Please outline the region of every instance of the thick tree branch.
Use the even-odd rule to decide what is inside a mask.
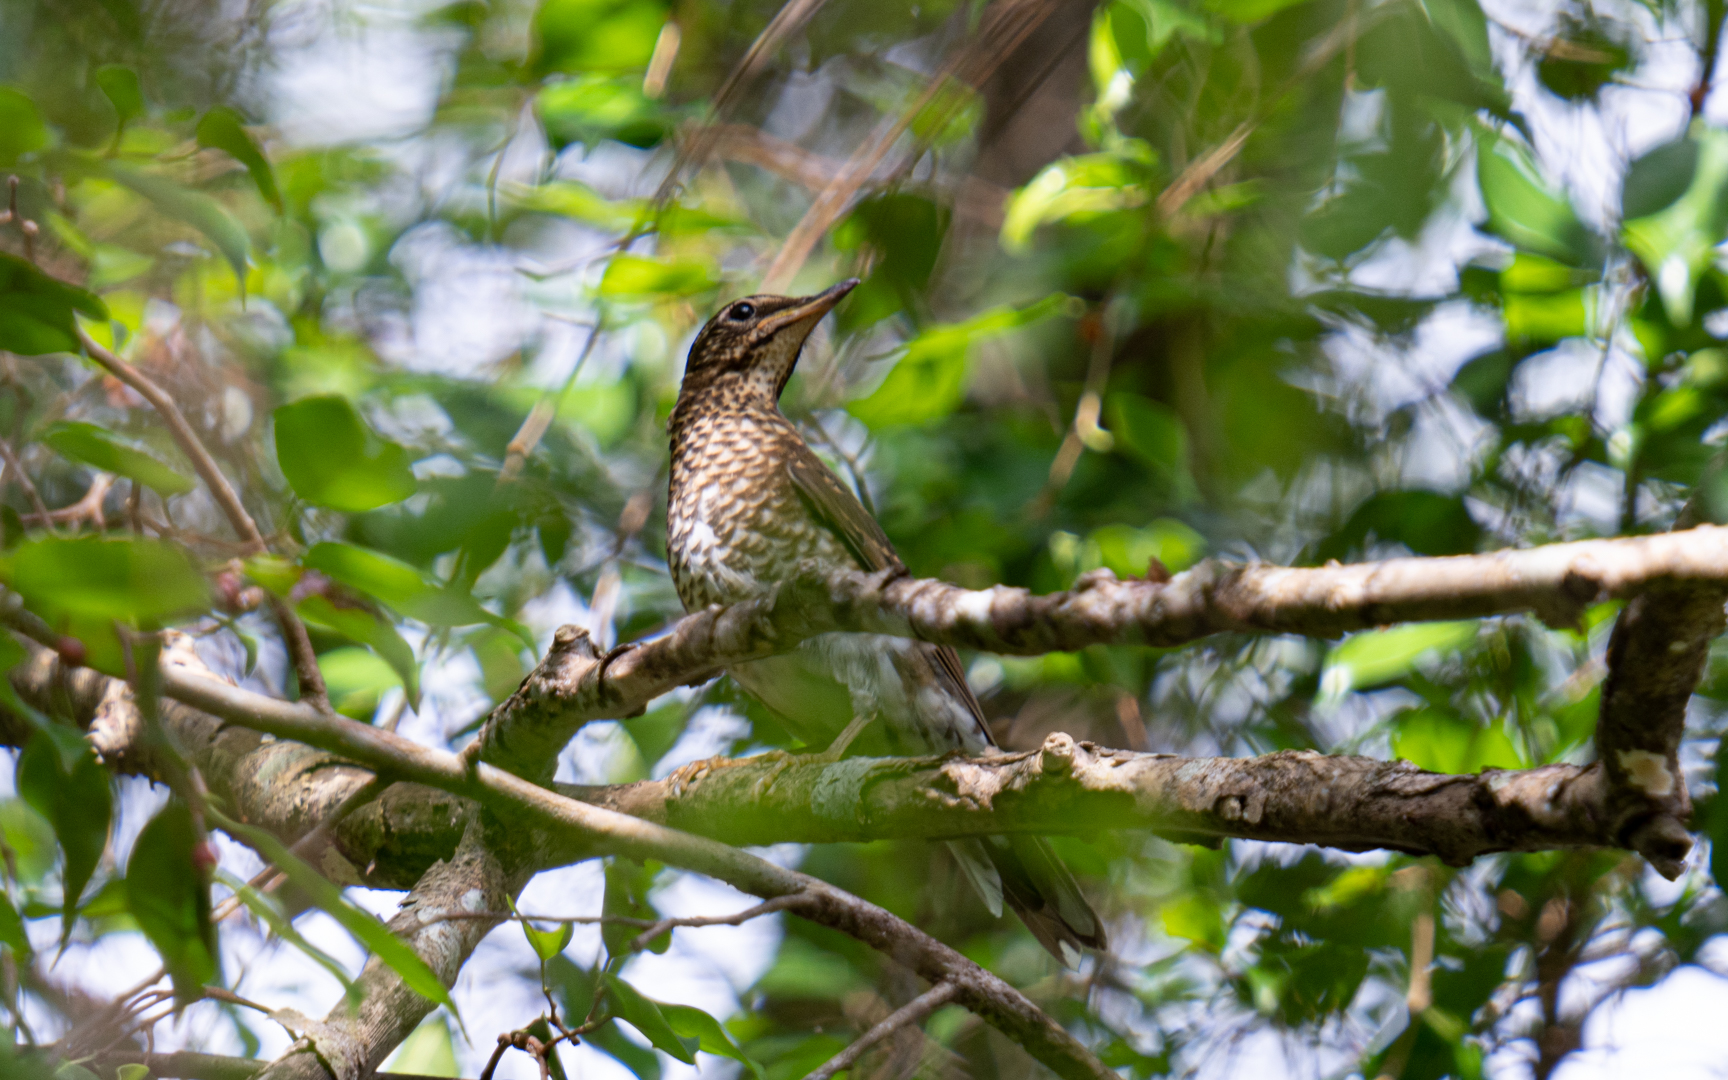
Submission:
[[[1101,748],[1055,732],[1040,750],[979,758],[953,757],[775,761],[763,758],[699,761],[661,780],[609,787],[563,789],[586,801],[740,845],[858,841],[892,838],[944,839],[1015,832],[1086,835],[1109,829],[1149,829],[1176,841],[1214,846],[1225,837],[1312,844],[1354,851],[1385,849],[1438,856],[1449,865],[1464,865],[1483,853],[1614,845],[1602,767],[1559,765],[1467,775],[1432,774],[1406,762],[1288,750],[1253,758],[1193,758]]]
[[[498,911],[521,890],[529,875],[507,870],[495,852],[502,846],[474,821],[452,860],[435,865],[407,896],[388,928],[407,942],[447,987],[452,985],[475,947],[499,921],[495,919],[443,919],[445,911]],[[359,1080],[370,1075],[436,1005],[407,986],[401,976],[373,956],[356,983],[363,997],[357,1011],[345,999],[337,1003],[323,1021],[312,1026],[284,1055],[258,1075],[258,1080]]]
[[[1115,579],[1107,570],[1088,575],[1071,591],[1041,595],[1003,586],[974,591],[933,580],[843,571],[784,585],[766,597],[688,615],[661,637],[613,654],[603,662],[584,631],[571,626],[560,630],[549,653],[513,696],[495,708],[472,752],[528,776],[549,776],[557,754],[583,722],[634,715],[659,695],[678,686],[703,681],[730,664],[788,650],[807,637],[838,630],[884,633],[1006,654],[1033,655],[1103,644],[1181,645],[1220,632],[1289,633],[1327,638],[1391,623],[1533,612],[1551,625],[1574,626],[1586,607],[1606,599],[1630,597],[1663,582],[1683,591],[1705,583],[1728,584],[1728,527],[1702,527],[1652,536],[1568,543],[1484,555],[1396,559],[1359,565],[1293,568],[1206,562],[1165,582]]]

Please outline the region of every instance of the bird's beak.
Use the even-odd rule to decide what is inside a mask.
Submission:
[[[798,300],[793,305],[766,317],[758,324],[758,332],[765,337],[771,337],[790,326],[802,324],[808,328],[834,308],[844,297],[860,284],[860,280],[851,277],[818,294]]]

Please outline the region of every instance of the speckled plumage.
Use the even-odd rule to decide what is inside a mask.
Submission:
[[[687,610],[750,598],[808,565],[845,565],[872,571],[902,566],[883,530],[810,448],[777,406],[808,332],[855,283],[851,281],[810,299],[758,296],[734,302],[711,320],[692,346],[681,391],[669,423],[672,452],[668,517],[669,561],[676,588]],[[877,719],[853,745],[866,751],[912,754],[957,750],[980,755],[995,745],[954,652],[948,647],[881,635],[835,633],[809,639],[790,653],[735,666],[729,674],[782,718],[789,730],[815,748],[827,747],[856,716]],[[962,865],[989,901],[1007,899],[1050,952],[1071,963],[1079,946],[1104,947],[1102,926],[1048,846],[1036,837],[1011,837],[955,845]]]

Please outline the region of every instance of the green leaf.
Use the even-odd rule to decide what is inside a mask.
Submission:
[[[659,1008],[668,1025],[681,1040],[696,1039],[700,1050],[740,1062],[751,1075],[761,1080],[764,1075],[760,1066],[748,1056],[719,1022],[711,1015],[692,1006],[677,1004],[658,1003]]]
[[[107,843],[112,810],[112,796],[109,774],[88,747],[67,767],[51,738],[40,735],[31,739],[18,759],[15,782],[20,796],[52,825],[64,855],[62,874],[63,892],[63,938],[71,932],[74,914],[84,890],[100,862]]]
[[[428,579],[414,566],[374,550],[340,542],[324,542],[314,546],[303,559],[304,566],[321,572],[338,582],[372,596],[405,615],[434,626],[458,626],[487,623],[512,631],[532,647],[532,634],[513,621],[484,610],[469,592],[458,587],[441,587]]]
[[[1000,233],[1001,244],[1009,253],[1022,254],[1029,249],[1033,233],[1042,224],[1074,218],[1081,220],[1103,213],[1144,205],[1152,196],[1145,182],[1147,161],[1116,153],[1099,153],[1062,159],[1046,167],[1008,200]]]
[[[531,948],[542,961],[547,961],[563,952],[573,938],[574,924],[567,922],[559,924],[552,930],[543,930],[536,928],[529,920],[522,920],[520,924]],[[511,911],[517,915],[521,915],[512,898],[510,903]]]
[[[1411,623],[1389,629],[1355,634],[1332,649],[1321,677],[1321,693],[1330,697],[1341,696],[1351,690],[1383,684],[1404,677],[1431,654],[1458,649],[1475,639],[1479,625],[1473,621]]]
[[[658,1003],[646,998],[628,983],[609,972],[603,972],[602,977],[606,986],[612,1014],[630,1023],[656,1048],[687,1064],[695,1064],[694,1047],[699,1039],[682,1040],[668,1022]]]
[[[15,956],[27,962],[32,955],[32,950],[30,946],[23,921],[17,910],[4,892],[0,889],[0,943],[11,948]]]
[[[170,467],[149,451],[94,424],[72,421],[61,421],[51,426],[41,437],[41,441],[63,455],[102,470],[128,478],[152,488],[164,496],[185,494],[196,486],[193,480]]]
[[[367,721],[375,714],[382,696],[386,691],[401,684],[399,676],[383,658],[367,649],[348,647],[330,650],[319,655],[318,664],[326,683],[331,703],[337,712],[356,720]]]
[[[280,213],[284,208],[272,168],[257,142],[244,126],[243,118],[234,110],[225,106],[219,106],[208,111],[198,124],[195,133],[198,144],[202,147],[219,149],[227,153],[246,167],[263,198]]]
[[[95,73],[96,82],[115,109],[118,117],[116,139],[130,121],[144,114],[146,107],[139,78],[135,71],[122,65],[110,64],[99,67]]]
[[[442,1015],[434,1013],[418,1026],[387,1061],[380,1071],[434,1077],[457,1077],[461,1075],[455,1055],[451,1033],[447,1022]]]
[[[183,545],[153,539],[49,538],[26,540],[10,556],[9,583],[26,598],[32,608],[53,622],[64,616],[82,616],[96,620],[128,620],[152,624],[199,611],[209,606],[208,582]]]
[[[672,129],[678,114],[643,95],[640,76],[611,77],[590,72],[565,80],[550,82],[535,97],[535,109],[553,145],[560,149],[575,142],[588,146],[609,138],[644,150],[659,144]]]
[[[1519,769],[1525,765],[1502,721],[1483,726],[1438,709],[1425,708],[1406,711],[1394,720],[1393,755],[1430,771],[1454,774],[1476,773],[1486,768]]]
[[[1629,164],[1623,181],[1621,211],[1623,220],[1630,220],[1655,214],[1671,206],[1690,188],[1697,171],[1700,154],[1699,144],[1687,136],[1647,152]]]
[[[115,1080],[150,1080],[150,1071],[148,1066],[137,1063],[119,1065],[115,1071]]]
[[[1191,892],[1161,907],[1160,916],[1165,932],[1174,937],[1186,939],[1214,953],[1221,951],[1225,944],[1228,930],[1217,902],[1209,896],[1196,892]]]
[[[45,148],[49,143],[49,132],[31,98],[19,90],[6,86],[0,86],[0,167],[11,166],[24,156]]]
[[[352,641],[369,647],[388,664],[407,693],[410,706],[418,709],[420,702],[419,664],[413,651],[389,619],[364,607],[339,607],[326,596],[313,594],[296,604],[296,611],[308,624],[336,633]]]
[[[709,264],[690,260],[660,260],[625,253],[614,256],[608,263],[598,290],[603,297],[636,300],[688,296],[711,291],[718,283]]]
[[[126,891],[129,910],[143,932],[162,957],[172,979],[177,1000],[184,1003],[201,997],[201,986],[219,976],[217,937],[210,921],[209,887],[195,850],[200,842],[189,808],[177,800],[169,803],[146,824],[135,844],[127,866]]]
[[[76,333],[75,311],[97,319],[108,319],[107,307],[94,294],[64,283],[43,273],[27,261],[0,251],[0,349],[23,355],[39,355],[61,352],[79,352],[81,348]]]
[[[240,292],[244,295],[248,261],[251,253],[250,239],[244,227],[219,202],[207,195],[187,188],[168,178],[144,172],[120,163],[106,162],[101,169],[109,178],[131,189],[154,204],[162,213],[185,222],[202,232],[228,261],[238,280]]]
[[[367,425],[347,399],[332,395],[306,398],[280,407],[273,412],[277,462],[296,494],[312,504],[346,512],[365,512],[412,496],[417,487],[405,448],[380,437]]]
[[[633,71],[647,65],[667,16],[667,6],[659,0],[546,0],[537,8],[532,21],[533,45],[532,68],[537,77],[548,72]]]
[[[1524,152],[1503,141],[1496,145],[1484,138],[1478,150],[1478,180],[1489,215],[1488,228],[1515,245],[1578,267],[1596,262],[1599,245],[1595,237],[1583,226],[1565,197],[1554,193],[1538,178],[1534,164]]]
[[[926,424],[951,413],[963,397],[970,352],[979,342],[1017,329],[1068,308],[1071,298],[1056,293],[1023,308],[997,307],[965,322],[928,330],[908,342],[886,380],[871,394],[848,404],[846,410],[873,429],[896,425]]]
[[[276,898],[262,894],[243,880],[218,869],[216,873],[218,880],[229,887],[247,908],[269,927],[271,933],[300,951],[331,973],[343,987],[346,995],[358,1005],[359,991],[343,966],[326,952],[310,943],[296,929]]]
[[[446,988],[422,958],[404,941],[391,932],[385,924],[347,900],[339,888],[291,852],[272,835],[258,828],[237,823],[212,810],[212,821],[224,830],[254,848],[279,870],[315,905],[326,912],[400,977],[408,987],[423,997],[449,1009],[461,1024],[460,1016]]]
[[[1676,326],[1689,326],[1699,282],[1713,262],[1716,247],[1728,233],[1728,139],[1728,132],[1698,124],[1688,140],[1697,146],[1696,161],[1684,192],[1663,207],[1634,219],[1629,212],[1622,226],[1623,242],[1641,260],[1657,287],[1670,321]],[[1667,193],[1659,190],[1646,196],[1648,203],[1658,203]],[[1680,151],[1666,164],[1681,172]],[[1649,172],[1642,169],[1640,180]]]

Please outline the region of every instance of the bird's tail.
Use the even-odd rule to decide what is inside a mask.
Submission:
[[[1076,880],[1042,836],[1011,835],[950,842],[963,871],[994,914],[1000,914],[1005,900],[1044,948],[1070,969],[1078,966],[1082,948],[1106,950],[1107,940],[1103,924],[1079,889]]]

